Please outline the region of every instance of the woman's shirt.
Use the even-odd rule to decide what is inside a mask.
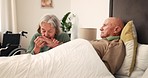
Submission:
[[[55,40],[56,38],[60,43],[64,43],[70,41],[70,38],[68,34],[66,33],[62,33],[60,34],[55,36]],[[27,50],[28,53],[34,54],[34,51],[33,50],[35,45],[34,40],[39,36],[41,36],[41,34],[37,33],[35,34],[34,35],[31,40],[30,43],[30,44]],[[40,51],[41,52],[47,51],[48,50],[52,48],[49,48],[51,47],[45,46],[41,48]]]

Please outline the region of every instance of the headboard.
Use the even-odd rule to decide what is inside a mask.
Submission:
[[[147,8],[148,4],[148,0],[110,0],[110,11],[109,16],[111,17],[113,16],[122,18],[124,21],[125,22],[130,21],[128,20],[133,20],[134,24],[136,28],[138,40],[139,43],[144,44],[148,44],[148,10]]]

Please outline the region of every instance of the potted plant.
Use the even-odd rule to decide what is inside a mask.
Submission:
[[[69,32],[72,27],[72,23],[70,18],[68,17],[71,13],[72,12],[67,12],[69,13],[66,13],[62,19],[61,24],[62,24],[61,29],[62,27],[62,31],[67,32]]]

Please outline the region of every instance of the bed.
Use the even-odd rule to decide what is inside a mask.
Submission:
[[[148,6],[148,1],[144,0],[110,0],[110,16],[112,16],[119,17],[123,19],[125,23],[124,31],[121,35],[122,38],[126,46],[126,56],[124,61],[121,67],[118,72],[114,75],[111,74],[106,67],[92,46],[87,40],[81,39],[76,39],[74,40],[61,45],[46,52],[35,55],[27,54],[18,55],[9,57],[0,57],[0,78],[147,78],[148,76],[148,60],[147,62],[148,56],[148,33],[147,35],[148,25],[147,21],[148,19],[148,12],[146,9],[147,4]],[[127,38],[126,36],[127,32],[130,33],[130,39],[126,40]]]

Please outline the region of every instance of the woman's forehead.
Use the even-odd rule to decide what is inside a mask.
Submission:
[[[56,28],[50,23],[42,23],[41,26],[41,28],[50,29]]]

